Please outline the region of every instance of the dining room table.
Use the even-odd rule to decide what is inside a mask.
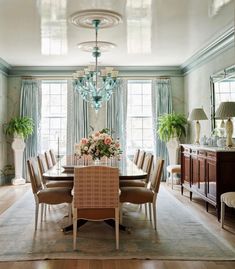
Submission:
[[[51,168],[44,173],[43,176],[46,180],[70,180],[74,178],[74,167],[81,167],[95,165],[107,166],[116,167],[119,169],[119,180],[128,179],[144,179],[147,177],[147,173],[138,167],[127,157],[122,156],[120,159],[109,158],[105,158],[97,161],[93,161],[92,159],[88,158],[79,158],[74,155],[65,155]]]
[[[127,157],[122,156],[120,159],[116,159],[112,158],[113,159],[104,158],[98,161],[96,159],[95,161],[89,158],[79,158],[75,155],[65,155],[51,168],[44,173],[43,174],[44,179],[49,180],[74,180],[74,168],[78,167],[91,166],[108,166],[115,167],[119,169],[119,181],[126,179],[131,180],[140,179],[144,179],[147,177],[147,173],[138,167]],[[66,233],[73,229],[72,224],[63,228],[62,231]],[[79,220],[77,223],[78,227],[80,227],[86,223],[86,220]],[[106,223],[112,226],[114,226],[113,220],[105,220]],[[119,226],[120,230],[127,230],[127,227],[120,224]]]

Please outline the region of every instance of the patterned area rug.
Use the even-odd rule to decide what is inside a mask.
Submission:
[[[223,242],[220,238],[216,237],[188,212],[181,203],[165,190],[161,189],[158,199],[158,228],[157,232],[153,229],[149,220],[145,218],[144,212],[139,212],[136,206],[129,205],[125,207],[125,213],[123,221],[126,226],[130,228],[128,232],[120,232],[120,251],[115,250],[115,237],[113,228],[102,222],[89,222],[79,229],[77,242],[78,246],[78,251],[72,251],[72,233],[64,234],[60,230],[68,221],[66,216],[67,209],[66,205],[52,206],[45,219],[39,227],[36,233],[34,231],[34,202],[33,197],[30,191],[25,194],[20,200],[0,216],[0,261],[51,259],[134,259],[163,259],[186,260],[235,260],[235,250]]]

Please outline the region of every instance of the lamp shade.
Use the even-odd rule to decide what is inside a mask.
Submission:
[[[224,119],[232,117],[235,117],[235,102],[221,102],[217,110],[216,109],[215,117],[217,118]]]
[[[194,108],[190,114],[189,119],[190,120],[206,120],[208,119],[203,109],[201,108],[195,108],[195,110]]]

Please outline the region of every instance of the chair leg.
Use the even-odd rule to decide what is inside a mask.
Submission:
[[[153,202],[152,204],[153,210],[153,212],[154,226],[155,231],[157,229],[157,225],[156,212],[156,202]]]
[[[72,221],[72,205],[70,202],[68,205],[68,216],[69,220],[68,220],[70,224]]]
[[[44,209],[44,203],[42,203],[41,206],[41,223],[43,221],[43,217]]]
[[[147,219],[147,204],[144,204],[145,208],[145,216]]]
[[[77,211],[76,207],[73,211],[73,249],[76,250],[77,248],[76,244],[77,238]]]
[[[35,232],[37,229],[38,217],[39,205],[36,201],[35,208]]]
[[[171,187],[173,190],[173,173],[171,173]]]
[[[119,206],[119,217],[120,215],[119,219],[121,225],[123,220],[123,215],[122,211],[123,203],[120,203]]]
[[[224,221],[225,209],[225,204],[222,200],[221,202],[221,227],[222,229],[224,225]]]
[[[152,220],[151,207],[151,203],[148,203],[149,209],[149,216],[151,222]],[[146,206],[148,205],[146,204],[145,204]]]
[[[119,208],[115,208],[115,226],[116,242],[116,248],[118,251],[119,247]]]

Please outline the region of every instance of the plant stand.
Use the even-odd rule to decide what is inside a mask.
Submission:
[[[25,146],[24,140],[21,137],[17,136],[13,138],[15,139],[14,140],[12,144],[12,148],[14,152],[14,160],[15,172],[15,176],[12,180],[12,184],[14,185],[18,185],[25,184],[26,182],[26,181],[22,176],[23,158],[23,154]]]

